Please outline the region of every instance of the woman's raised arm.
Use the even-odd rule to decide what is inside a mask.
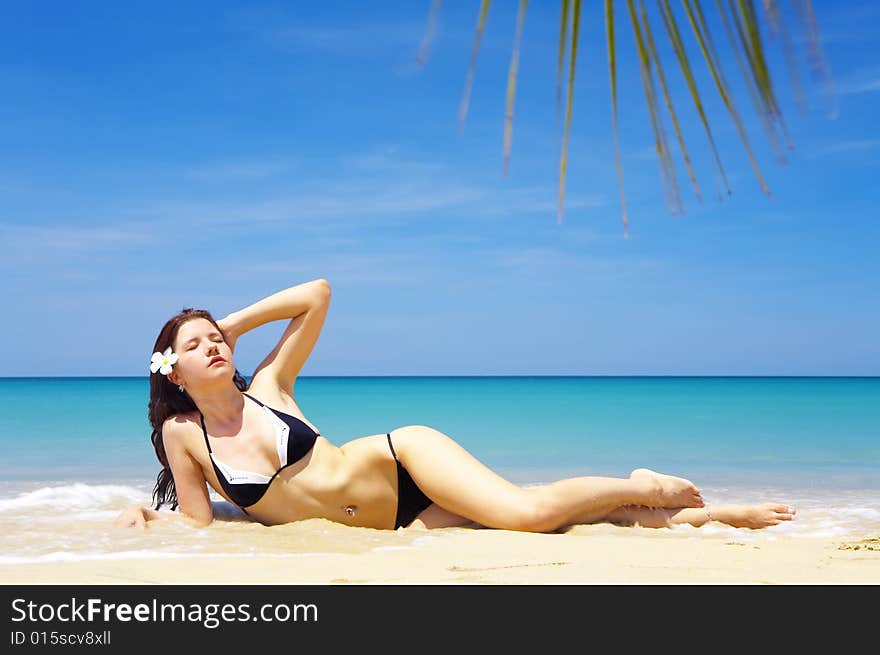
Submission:
[[[241,310],[234,312],[224,319],[221,328],[225,332],[227,325],[233,338],[268,322],[286,318],[290,320],[278,343],[254,371],[251,383],[254,384],[258,377],[271,380],[280,388],[290,395],[295,380],[312,351],[320,335],[329,306],[331,293],[329,283],[322,278],[291,287],[273,294]],[[235,343],[226,338],[231,347]]]
[[[329,293],[329,282],[325,279],[321,278],[293,286],[270,295],[240,310],[231,313],[218,322],[230,346],[241,335],[271,321],[295,318],[324,300]]]

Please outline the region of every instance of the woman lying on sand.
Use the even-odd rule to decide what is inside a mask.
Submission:
[[[697,488],[688,480],[637,468],[628,478],[574,477],[535,487],[519,487],[490,470],[446,434],[424,425],[410,425],[353,440],[337,448],[306,420],[292,393],[294,382],[317,341],[332,297],[327,280],[319,279],[282,290],[216,322],[206,310],[185,309],[167,321],[156,340],[151,370],[149,414],[154,448],[162,466],[153,493],[154,509],[132,506],[124,510],[114,525],[144,527],[149,520],[175,518],[201,527],[213,523],[213,509],[205,482],[255,521],[270,525],[320,517],[352,526],[386,529],[405,527],[432,528],[463,526],[549,533],[569,525],[601,522],[662,528],[683,523],[699,526],[713,520],[737,527],[762,528],[793,519],[796,510],[781,503],[706,506]],[[278,343],[257,368],[249,386],[233,364],[234,343],[243,334],[267,322],[291,318]],[[157,512],[167,502],[178,513]]]

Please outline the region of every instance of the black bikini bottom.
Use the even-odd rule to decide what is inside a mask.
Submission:
[[[398,486],[398,505],[395,523],[395,529],[407,526],[413,522],[418,515],[434,502],[418,487],[409,473],[398,460],[391,441],[390,433],[387,433],[388,443],[397,466]]]

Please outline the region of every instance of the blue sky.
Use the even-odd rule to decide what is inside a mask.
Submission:
[[[4,309],[0,337],[6,348],[0,376],[147,375],[152,343],[165,320],[185,306],[206,307],[219,317],[283,288],[322,276],[330,281],[334,296],[323,334],[301,375],[879,375],[880,312],[876,164],[879,152],[880,70],[877,3],[813,2],[836,86],[837,116],[807,71],[803,40],[796,33],[800,78],[808,91],[808,112],[798,112],[779,43],[767,43],[783,112],[795,147],[781,166],[763,134],[722,31],[716,31],[722,62],[772,198],[763,195],[689,33],[685,37],[734,195],[718,202],[708,146],[665,37],[659,45],[704,200],[696,201],[676,146],[672,146],[685,214],[667,212],[624,4],[619,3],[620,142],[629,213],[629,239],[624,239],[616,174],[601,3],[589,3],[582,17],[564,220],[556,222],[559,142],[555,103],[558,3],[530,3],[523,38],[509,175],[502,176],[503,115],[516,2],[495,2],[490,12],[464,131],[455,129],[479,2],[444,2],[426,67],[415,65],[431,2],[417,2],[4,3],[0,12],[0,228]],[[236,365],[247,376],[280,336],[285,323],[276,321],[243,336],[236,350]]]

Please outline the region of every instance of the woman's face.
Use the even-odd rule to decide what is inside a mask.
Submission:
[[[235,371],[231,350],[218,329],[207,319],[199,318],[188,321],[180,326],[172,351],[179,356],[173,371],[182,379],[168,378],[176,384],[197,386],[204,382],[214,381],[220,378],[232,378]]]

